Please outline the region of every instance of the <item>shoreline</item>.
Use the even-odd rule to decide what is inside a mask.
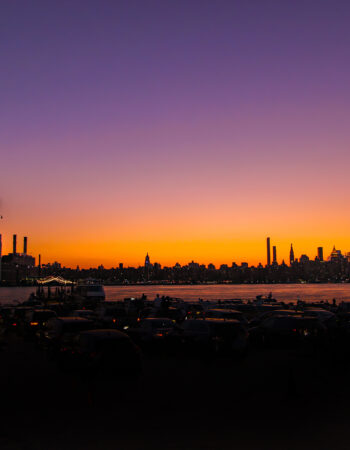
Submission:
[[[345,281],[337,282],[303,282],[269,283],[221,283],[217,282],[213,283],[147,283],[149,282],[141,283],[115,284],[105,283],[99,281],[103,286],[108,287],[125,287],[150,286],[164,286],[168,287],[185,286],[274,286],[303,285],[346,285],[350,284],[350,281],[346,282]],[[39,284],[20,284],[16,285],[10,284],[1,284],[0,288],[22,288],[37,287]],[[55,287],[54,283],[51,287]],[[73,282],[78,284],[78,281]],[[81,281],[85,280],[78,280]]]

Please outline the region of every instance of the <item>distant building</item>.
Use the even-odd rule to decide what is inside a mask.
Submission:
[[[323,261],[324,260],[323,253],[323,247],[318,247],[317,252],[317,257],[319,261]]]
[[[43,264],[42,267],[42,269],[45,269],[58,270],[62,268],[61,263],[60,263],[56,261],[52,263]]]
[[[276,265],[277,265],[277,251],[276,246],[273,246],[273,264]]]
[[[290,264],[291,266],[294,262],[295,260],[293,246],[291,243],[290,254]]]
[[[336,250],[335,246],[334,246],[332,251],[328,259],[328,261],[334,262],[338,262],[342,260],[343,259],[343,255],[342,255],[340,250]]]
[[[267,237],[266,243],[267,245],[267,266],[270,266],[271,262],[270,245],[270,237]]]
[[[310,261],[309,257],[306,255],[304,254],[300,256],[300,263],[306,263]]]
[[[2,256],[1,260],[2,270],[1,276],[3,281],[11,283],[18,283],[22,280],[28,277],[35,276],[35,258],[32,256],[27,254],[28,247],[28,241],[27,237],[24,238],[23,245],[23,253],[17,253],[17,235],[13,235],[13,252],[6,255]]]

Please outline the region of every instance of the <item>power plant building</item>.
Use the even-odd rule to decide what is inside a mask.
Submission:
[[[28,238],[24,236],[23,245],[23,252],[21,253],[17,252],[17,235],[13,235],[13,252],[1,257],[1,264],[2,268],[1,272],[1,281],[12,283],[18,283],[27,277],[35,276],[35,258],[27,253],[28,249]]]

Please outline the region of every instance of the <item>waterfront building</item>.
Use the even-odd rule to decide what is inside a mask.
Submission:
[[[2,256],[1,261],[1,276],[3,281],[11,283],[18,283],[22,279],[35,275],[35,258],[27,253],[28,247],[28,241],[27,237],[24,238],[23,243],[23,253],[17,253],[17,235],[13,235],[13,249],[12,253]]]

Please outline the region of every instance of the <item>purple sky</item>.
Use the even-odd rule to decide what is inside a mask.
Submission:
[[[318,238],[330,245],[339,229],[339,245],[350,245],[346,232],[350,227],[350,214],[345,210],[348,197],[350,78],[350,1],[292,1],[219,1],[105,1],[27,1],[3,0],[0,5],[1,103],[0,137],[1,165],[0,191],[4,233],[18,232],[32,235],[33,249],[69,263],[84,257],[84,242],[113,243],[113,252],[126,261],[135,262],[137,252],[144,248],[156,254],[162,243],[173,243],[175,222],[184,248],[168,250],[169,260],[196,256],[196,236],[203,240],[228,240],[230,253],[219,252],[216,258],[232,260],[231,248],[237,248],[235,259],[247,257],[254,261],[253,252],[240,255],[238,238],[248,229],[252,238],[261,241],[263,254],[265,235],[273,232],[287,251],[287,243],[294,235],[310,241],[316,228]],[[102,219],[87,223],[92,206],[111,225],[107,228]],[[69,232],[77,248],[62,248]],[[162,227],[161,237],[152,231],[158,224]],[[105,256],[96,250],[90,261]],[[330,228],[330,218],[336,218],[337,228]],[[129,242],[128,250],[122,248],[122,242]],[[95,240],[88,230],[94,226]],[[309,242],[312,249],[321,242]],[[58,246],[47,246],[54,239]],[[159,251],[159,259],[166,257]]]

